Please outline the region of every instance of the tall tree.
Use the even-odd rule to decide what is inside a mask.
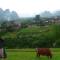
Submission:
[[[35,23],[38,25],[40,22],[40,15],[36,15],[35,18]]]
[[[41,15],[36,15],[35,18],[35,23],[40,26],[43,26],[44,24],[40,16]]]

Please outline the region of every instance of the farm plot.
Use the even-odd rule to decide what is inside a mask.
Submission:
[[[48,60],[48,58],[46,56],[42,56],[38,58],[38,57],[36,57],[36,52],[35,51],[33,51],[33,49],[30,49],[30,50],[28,49],[28,50],[25,49],[24,50],[20,50],[20,49],[19,50],[18,49],[17,50],[9,50],[7,51],[7,60]],[[52,49],[53,50],[53,58],[51,60],[60,60],[60,52],[59,52],[60,49]],[[28,50],[29,50],[29,51]]]

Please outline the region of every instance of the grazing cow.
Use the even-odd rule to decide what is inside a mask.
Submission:
[[[37,56],[44,55],[50,58],[52,58],[52,54],[49,48],[36,48],[36,50]]]

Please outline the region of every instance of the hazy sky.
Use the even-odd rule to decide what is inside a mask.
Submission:
[[[4,9],[2,10],[9,9],[12,11],[12,10],[16,11],[19,15],[24,17],[25,15],[25,17],[28,16],[35,16],[33,15],[38,14],[46,10],[51,11],[51,12],[56,10],[60,10],[60,0],[0,0],[0,8]]]

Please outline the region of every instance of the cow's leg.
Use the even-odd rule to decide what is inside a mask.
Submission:
[[[50,60],[52,57],[52,55],[50,55]]]
[[[48,55],[47,54],[48,59],[51,59],[53,57]]]
[[[39,56],[38,52],[37,54],[37,58]]]
[[[41,54],[37,53],[37,57],[41,56],[39,55]]]
[[[52,55],[47,55],[50,60],[52,57]]]

